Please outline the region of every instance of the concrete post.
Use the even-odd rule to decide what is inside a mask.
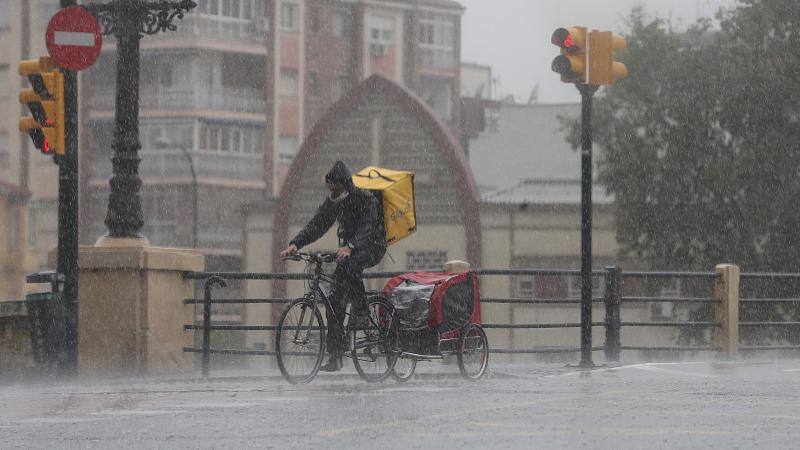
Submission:
[[[157,375],[189,373],[193,370],[193,354],[183,352],[183,347],[192,347],[193,333],[184,329],[184,325],[193,323],[193,305],[185,305],[182,300],[193,297],[193,280],[183,280],[183,271],[203,271],[204,257],[194,250],[144,246],[110,246],[104,247],[82,246],[79,253],[79,267],[80,271],[78,371],[81,378],[90,377]]]
[[[739,296],[740,268],[733,264],[719,264],[715,269],[719,276],[715,283],[715,301],[714,320],[720,323],[721,327],[714,327],[713,342],[720,352],[721,357],[727,359],[735,359],[739,348]]]

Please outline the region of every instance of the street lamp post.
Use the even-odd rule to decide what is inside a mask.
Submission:
[[[183,19],[184,14],[196,6],[193,0],[165,0],[156,2],[144,0],[115,0],[105,3],[86,4],[86,8],[97,17],[104,35],[113,34],[117,40],[117,67],[115,123],[112,164],[113,175],[109,182],[110,186],[109,204],[105,221],[108,237],[147,240],[139,233],[144,223],[139,192],[142,183],[138,173],[140,159],[138,155],[140,148],[138,119],[139,105],[139,43],[144,34],[152,35],[162,31],[174,31],[178,27],[172,23],[175,18]]]
[[[192,247],[196,249],[198,246],[198,189],[196,173],[192,156],[187,148],[181,145],[175,145],[182,153],[188,163],[192,179],[193,204],[192,213],[193,223],[192,234]],[[167,149],[173,147],[173,142],[164,136],[156,140],[156,146],[160,149]]]

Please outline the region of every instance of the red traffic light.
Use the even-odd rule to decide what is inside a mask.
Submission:
[[[575,51],[579,50],[578,44],[572,34],[568,29],[564,28],[557,28],[553,33],[551,37],[551,43],[559,47],[568,51]]]

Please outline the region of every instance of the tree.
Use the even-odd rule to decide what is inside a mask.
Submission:
[[[654,269],[708,270],[719,262],[733,262],[748,270],[800,270],[800,225],[800,153],[797,148],[800,137],[798,106],[800,88],[796,74],[800,72],[800,5],[791,0],[743,0],[737,8],[719,14],[721,30],[713,30],[708,21],[701,21],[678,33],[665,20],[647,18],[639,8],[633,11],[629,19],[628,48],[620,57],[629,66],[630,77],[607,88],[595,101],[594,122],[595,141],[604,149],[598,164],[598,179],[616,199],[617,233],[623,254],[635,256]],[[580,137],[578,121],[567,122],[571,141],[576,148]]]
[[[629,67],[630,77],[606,89],[595,102],[595,141],[604,149],[598,164],[598,179],[615,198],[618,237],[623,255],[634,256],[652,269],[708,270],[718,263],[732,262],[749,271],[800,271],[800,76],[800,4],[794,0],[743,0],[733,9],[719,12],[720,30],[712,29],[709,21],[700,21],[682,32],[675,32],[667,21],[647,18],[639,9],[633,11],[629,21],[628,48],[621,58]],[[797,297],[800,284],[795,280],[742,283],[742,297],[775,298]],[[741,320],[800,320],[800,308],[793,304],[742,305]],[[743,329],[743,339],[751,343],[778,340],[800,343],[798,328],[772,328],[765,330]],[[691,320],[711,320],[710,305],[687,311]],[[577,148],[580,137],[578,121],[567,122],[570,142]],[[704,333],[685,331],[678,336],[684,343],[704,341]]]

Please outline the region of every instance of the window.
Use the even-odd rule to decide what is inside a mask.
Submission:
[[[308,91],[309,97],[314,98],[319,98],[320,94],[320,88],[319,83],[318,76],[316,72],[310,72],[308,76]]]
[[[200,127],[200,136],[199,149],[206,151],[221,151],[248,154],[260,154],[264,151],[261,146],[263,142],[263,129],[259,127],[232,123],[202,123]]]
[[[343,97],[347,91],[348,87],[348,82],[347,77],[343,76],[338,76],[334,78],[332,86],[332,101],[335,102]]]
[[[258,153],[254,145],[255,142],[260,142],[256,139],[254,143],[254,134],[255,128],[245,128],[241,130],[241,149],[242,153]]]
[[[581,298],[582,282],[581,276],[571,276],[569,278],[568,291],[567,296],[572,299]],[[596,276],[591,276],[592,288],[592,297],[595,298],[603,297],[605,292],[605,284],[603,278]]]
[[[157,71],[157,84],[161,86],[168,87],[172,86],[172,64],[163,64],[158,66]]]
[[[222,151],[230,151],[230,143],[231,131],[230,127],[224,126],[220,128],[220,144],[219,149]]]
[[[347,37],[348,32],[350,28],[350,15],[349,11],[337,9],[333,11],[332,19],[333,31],[333,35],[336,37]]]
[[[219,150],[220,146],[219,147],[220,129],[218,126],[209,126],[207,130],[207,143],[206,141],[207,146],[205,148],[209,150]]]
[[[407,270],[412,271],[442,271],[447,260],[447,252],[440,250],[434,250],[432,251],[408,251],[406,254],[407,261],[406,262]]]
[[[260,0],[253,0],[251,3],[251,10],[253,18],[263,18],[265,15],[265,11],[264,13],[265,7],[264,2]]]
[[[435,14],[424,14],[420,20],[420,46],[421,50],[420,55],[422,65],[436,68],[453,68],[455,65],[455,43],[456,39],[455,26],[453,17]]]
[[[393,17],[389,16],[369,16],[369,42],[370,52],[373,56],[378,57],[384,56],[389,48],[393,46],[394,34],[394,28],[395,22]]]
[[[0,132],[0,169],[9,167],[9,158],[10,158],[8,142],[8,134],[5,132]],[[46,159],[45,157],[41,159]]]
[[[201,12],[205,14],[212,15],[217,15],[219,12],[219,0],[203,0],[201,8]]]
[[[297,69],[281,69],[280,76],[280,94],[284,96],[296,96],[298,93],[298,88]]]
[[[313,33],[319,32],[320,26],[320,8],[315,6],[310,8],[310,28]]]
[[[259,17],[263,16],[263,0],[203,0],[200,4],[200,13],[207,15],[212,15],[240,19],[249,19],[252,17]]]
[[[296,3],[283,2],[281,5],[281,29],[285,31],[293,31],[297,30],[298,24],[298,13],[299,7]]]
[[[29,247],[33,247],[36,245],[37,231],[37,215],[38,213],[37,209],[29,206],[28,213],[27,239]]]
[[[0,64],[0,100],[3,100],[7,98],[11,95],[11,88],[9,74],[9,66],[6,64]]]
[[[531,299],[536,297],[535,284],[535,277],[532,275],[521,275],[517,277],[516,297],[520,298],[524,298]]]
[[[9,244],[8,248],[13,251],[20,249],[20,230],[21,232],[20,214],[18,208],[12,207],[9,217]]]

